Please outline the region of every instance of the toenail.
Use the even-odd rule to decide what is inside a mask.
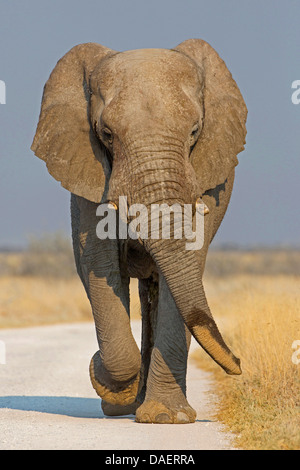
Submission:
[[[177,423],[182,424],[187,423],[191,422],[190,421],[187,415],[183,412],[178,412],[177,415]]]
[[[157,415],[155,419],[155,422],[163,424],[168,424],[172,423],[172,421],[170,417],[167,413],[161,413]]]
[[[142,417],[137,416],[136,419],[137,422],[146,423],[152,423],[150,416],[147,414],[143,414]]]

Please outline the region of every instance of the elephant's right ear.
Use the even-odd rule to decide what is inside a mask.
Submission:
[[[190,57],[201,69],[204,81],[203,97],[204,101],[204,125],[198,141],[193,149],[191,157],[193,166],[198,177],[201,188],[204,192],[224,183],[229,174],[238,163],[237,154],[244,149],[246,130],[247,109],[239,89],[227,67],[215,50],[205,41],[198,39],[192,39],[183,42],[174,49]]]
[[[105,188],[106,176],[108,169],[104,147],[96,137],[90,125],[88,113],[89,101],[89,93],[88,84],[90,74],[103,58],[114,51],[95,43],[88,43],[76,46],[60,59],[50,76],[44,88],[43,96],[39,121],[33,143],[31,148],[38,157],[45,161],[49,172],[56,180],[60,181],[62,186],[73,193],[94,202],[100,202]]]

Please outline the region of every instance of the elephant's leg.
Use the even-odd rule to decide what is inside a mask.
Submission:
[[[142,384],[138,399],[141,405],[145,399],[146,387],[152,352],[154,344],[154,336],[157,319],[158,307],[158,280],[155,280],[152,275],[149,279],[143,279],[139,280],[139,293],[141,305],[142,325],[142,345],[141,349],[142,363]]]
[[[136,421],[146,423],[187,423],[194,422],[196,417],[196,413],[189,405],[186,398],[186,377],[188,352],[190,344],[191,335],[185,326],[172,297],[163,276],[160,276],[159,283],[159,292],[158,313],[156,326],[154,329],[154,345],[151,354],[151,359],[147,381],[145,400],[136,412]]]
[[[103,400],[103,409],[106,414],[127,414],[135,411],[135,401],[139,389],[141,360],[140,352],[131,332],[129,313],[129,286],[128,279],[120,272],[119,249],[118,240],[98,240],[96,233],[96,226],[99,220],[96,216],[97,205],[81,198],[73,196],[72,205],[72,220],[74,247],[77,268],[88,294],[94,318],[99,349],[93,357],[90,366],[90,375],[93,387],[97,393]]]

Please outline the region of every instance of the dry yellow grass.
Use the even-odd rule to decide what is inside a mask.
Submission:
[[[242,362],[243,375],[239,377],[229,377],[202,352],[197,352],[195,357],[199,366],[211,371],[216,381],[219,400],[217,417],[229,427],[237,435],[236,444],[243,449],[288,450],[300,449],[300,365],[292,363],[292,344],[294,340],[300,340],[300,278],[292,276],[259,277],[242,276],[228,280],[207,280],[206,285],[209,302],[227,341],[236,355],[240,357]]]
[[[51,324],[65,322],[88,321],[92,319],[90,307],[84,290],[79,279],[75,278],[69,279],[61,279],[30,277],[6,277],[0,277],[0,328],[23,327],[37,325]]]
[[[8,328],[71,322],[92,321],[92,315],[90,305],[79,277],[66,278],[59,278],[28,277],[16,276],[4,276],[0,278],[0,328]],[[139,301],[136,282],[134,282],[131,291],[131,313],[134,318],[138,317],[140,312]]]

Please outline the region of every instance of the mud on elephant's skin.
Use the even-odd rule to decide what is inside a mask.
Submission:
[[[99,349],[91,360],[90,373],[92,384],[102,401],[103,410],[107,415],[135,413],[137,422],[170,423],[194,422],[196,414],[186,400],[186,370],[191,334],[215,361],[229,374],[241,374],[239,361],[227,347],[211,315],[202,283],[207,250],[225,214],[233,186],[237,154],[244,149],[247,109],[237,86],[225,64],[212,47],[203,40],[191,39],[171,50],[151,49],[117,52],[95,43],[82,44],[74,47],[58,62],[45,85],[39,121],[32,147],[35,154],[46,162],[49,173],[71,192],[72,235],[77,270],[90,301],[95,323]],[[210,211],[205,217],[204,244],[200,251],[185,250],[185,239],[153,240],[99,240],[96,235],[96,210],[100,202],[111,201],[116,209],[119,196],[126,196],[129,204],[140,203],[149,208],[151,204],[194,204],[200,197]],[[132,335],[129,316],[129,279],[138,277],[142,316],[142,346],[140,351]]]

